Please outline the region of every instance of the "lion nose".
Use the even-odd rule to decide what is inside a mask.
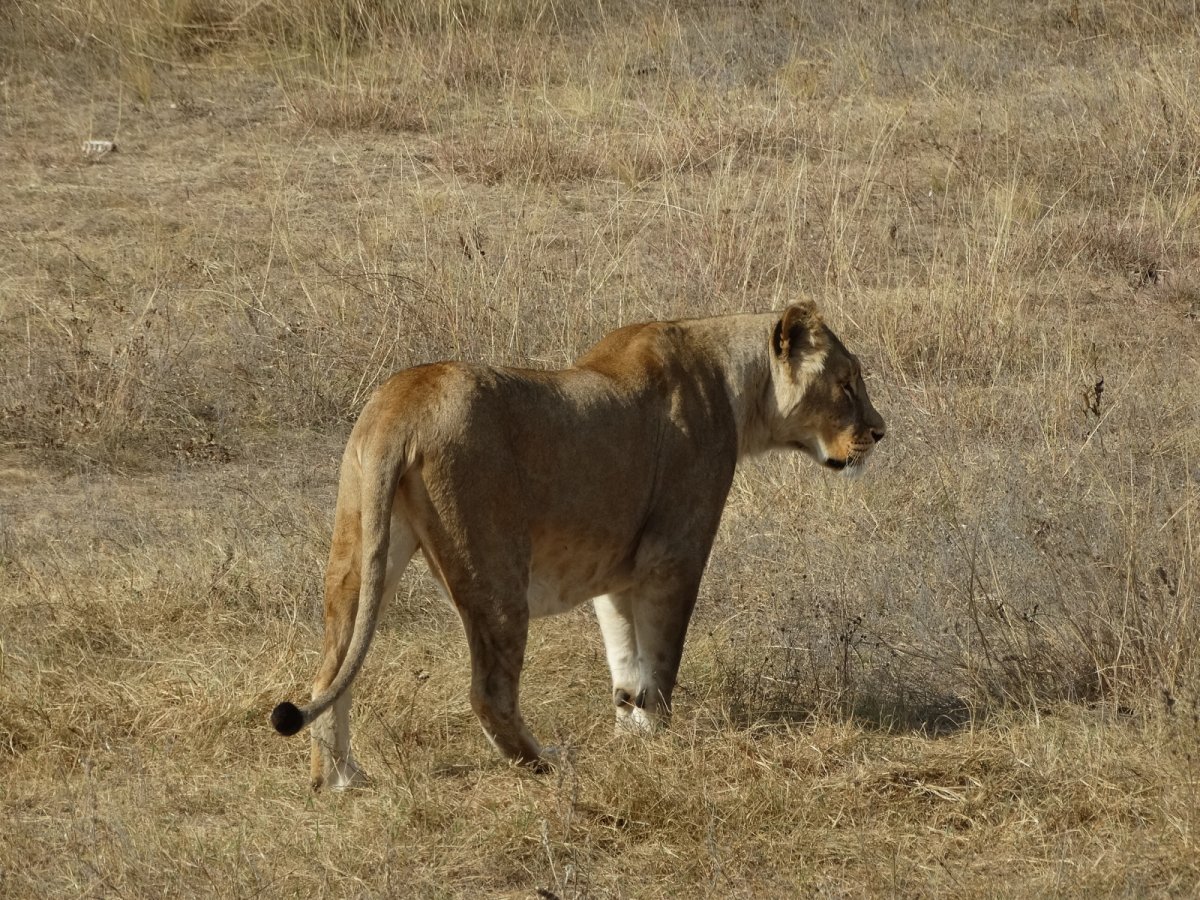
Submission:
[[[871,428],[871,434],[875,442],[881,441],[884,437],[886,432],[884,428]]]

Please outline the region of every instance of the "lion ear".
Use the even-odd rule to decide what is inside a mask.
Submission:
[[[783,359],[798,355],[806,349],[816,347],[820,341],[821,328],[823,323],[815,304],[807,299],[787,307],[776,324],[772,339],[772,349],[778,358]]]

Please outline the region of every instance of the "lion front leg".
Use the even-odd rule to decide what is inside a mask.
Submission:
[[[629,719],[640,731],[652,732],[668,725],[671,716],[673,696],[688,626],[697,595],[699,578],[676,579],[670,583],[643,587],[631,601],[638,662],[638,685]]]
[[[641,674],[632,604],[630,594],[609,594],[594,598],[593,603],[605,645],[606,655],[612,678],[613,691],[612,695],[616,717],[616,726],[619,733],[644,731],[647,724],[637,701],[641,687]]]

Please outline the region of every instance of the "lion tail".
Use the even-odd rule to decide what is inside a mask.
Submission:
[[[274,707],[270,717],[271,724],[281,735],[290,736],[307,726],[333,705],[352,683],[361,669],[374,634],[383,604],[390,536],[392,504],[401,479],[413,462],[408,440],[396,440],[394,433],[384,442],[384,435],[377,431],[372,435],[366,435],[358,456],[361,467],[360,490],[362,564],[358,607],[349,646],[337,674],[327,688],[305,705],[299,706],[285,700]],[[385,445],[380,448],[369,446],[377,441]]]

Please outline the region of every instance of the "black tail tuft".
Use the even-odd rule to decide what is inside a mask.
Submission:
[[[291,736],[300,731],[305,725],[304,717],[300,710],[293,704],[285,701],[278,704],[272,711],[270,718],[271,723],[277,732],[285,736]]]

